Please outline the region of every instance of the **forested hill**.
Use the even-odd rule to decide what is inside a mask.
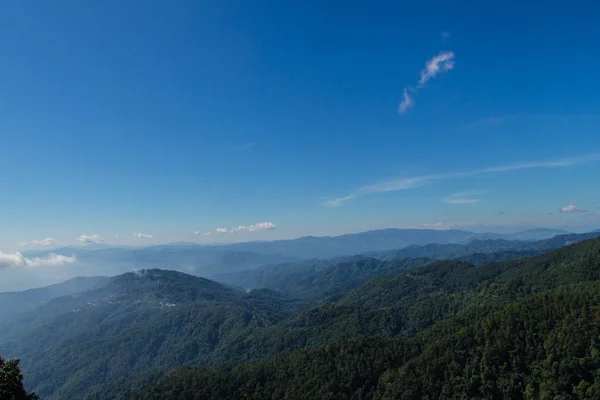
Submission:
[[[563,248],[537,257],[476,267],[461,262],[441,262],[399,274],[393,279],[378,279],[350,292],[333,305],[323,306],[295,318],[285,338],[320,332],[308,342],[317,346],[281,355],[259,363],[201,369],[176,370],[137,395],[134,399],[232,399],[255,398],[326,399],[426,399],[453,398],[524,399],[600,399],[600,240],[596,239]],[[351,338],[353,332],[367,335],[369,339]]]
[[[9,319],[0,329],[0,354],[10,357],[15,356],[21,359],[26,379],[26,387],[31,388],[43,398],[72,399],[84,398],[92,391],[113,379],[171,365],[208,363],[213,352],[251,327],[262,327],[271,325],[290,315],[297,307],[297,302],[268,291],[259,291],[247,294],[235,291],[212,281],[174,271],[156,270],[146,270],[135,273],[129,273],[112,278],[96,289],[54,299],[33,311]]]

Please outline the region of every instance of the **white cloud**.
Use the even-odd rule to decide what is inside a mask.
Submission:
[[[135,233],[134,232],[133,236],[140,239],[148,239],[154,237],[150,234],[147,234],[139,232]]]
[[[276,224],[269,222],[260,222],[253,225],[246,226],[242,225],[237,226],[230,229],[224,228],[216,228],[216,232],[220,234],[232,233],[247,232],[255,232],[265,230],[273,230],[277,228]]]
[[[426,62],[426,66],[424,70],[421,71],[421,77],[419,81],[419,85],[420,87],[424,86],[426,82],[433,78],[440,73],[448,71],[454,68],[454,53],[450,51],[446,52],[441,52],[436,56]]]
[[[71,257],[53,253],[49,254],[47,257],[41,258],[40,257],[28,258],[24,256],[19,252],[13,253],[8,253],[0,252],[0,269],[5,268],[36,268],[61,265],[74,263],[77,258],[73,255]]]
[[[426,66],[421,72],[421,76],[416,89],[424,87],[426,83],[440,73],[448,71],[454,68],[454,53],[450,51],[445,52],[441,52],[426,62]],[[416,91],[415,87],[411,89],[405,87],[403,91],[403,98],[398,108],[398,112],[401,114],[405,113],[408,109],[414,107],[414,101],[410,93]],[[445,41],[450,34],[446,33],[447,37],[444,37],[444,32],[442,35]]]
[[[568,205],[560,209],[560,211],[563,213],[580,213],[585,212],[587,211],[573,205]]]
[[[368,185],[359,188],[347,196],[336,198],[325,203],[326,206],[335,207],[341,206],[345,201],[368,194],[406,190],[421,187],[441,180],[452,179],[495,173],[538,168],[560,168],[593,161],[600,159],[600,154],[592,154],[575,157],[560,159],[551,161],[515,163],[459,172],[453,172],[418,176],[401,178]]]
[[[95,234],[93,235],[82,235],[78,238],[76,239],[79,241],[83,244],[98,244],[103,242],[103,240],[99,235]]]
[[[38,240],[34,240],[31,242],[32,244],[44,247],[47,247],[55,245],[57,243],[55,239],[51,238],[46,238],[44,239]]]
[[[408,90],[409,89],[405,88],[403,94],[403,99],[398,108],[398,112],[401,114],[405,112],[410,108],[414,106],[414,101],[410,95]]]
[[[210,236],[211,234],[211,232],[206,232],[196,231],[195,230],[194,235],[205,236]]]
[[[480,201],[476,196],[483,193],[479,191],[468,191],[466,192],[454,193],[442,199],[443,202],[450,204],[472,204],[476,203]]]
[[[265,230],[272,230],[276,229],[276,225],[274,223],[270,222],[261,222],[256,224],[248,226],[247,229],[251,232]]]

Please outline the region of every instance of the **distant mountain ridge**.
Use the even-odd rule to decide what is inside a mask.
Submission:
[[[384,229],[331,237],[306,237],[290,240],[281,240],[269,242],[251,242],[222,245],[211,245],[184,243],[138,247],[114,247],[94,248],[86,246],[61,248],[43,252],[37,251],[24,253],[29,257],[44,257],[52,253],[76,257],[76,262],[68,265],[49,266],[36,270],[35,276],[24,269],[0,269],[0,291],[38,287],[79,276],[110,276],[140,269],[150,269],[155,268],[170,269],[207,277],[288,262],[296,262],[314,259],[329,259],[373,252],[395,251],[413,246],[436,245],[463,245],[478,240],[496,239],[500,240],[525,240],[544,239],[561,231],[545,229],[535,229],[509,235],[477,233],[455,230],[407,229]]]
[[[334,265],[339,271],[345,266],[349,271],[359,266],[366,258],[396,262],[393,266],[378,267],[373,271],[364,272],[363,277],[371,277],[416,267],[441,259],[454,259],[466,261],[477,265],[497,261],[503,261],[532,256],[567,245],[599,237],[600,232],[584,234],[569,234],[538,241],[525,241],[498,239],[473,240],[466,244],[429,244],[422,246],[412,245],[399,250],[367,252],[363,254],[326,260],[315,260],[277,265],[271,265],[234,273],[214,275],[211,279],[238,287],[246,288],[267,288],[291,293],[303,297],[313,292],[322,293],[317,282],[329,282],[334,285],[336,281],[327,276]],[[359,277],[355,283],[363,282]],[[401,264],[397,260],[406,260]]]

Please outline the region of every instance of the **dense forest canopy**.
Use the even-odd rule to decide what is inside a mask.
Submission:
[[[245,292],[215,282],[173,271],[149,270],[114,277],[87,291],[55,298],[33,310],[14,317],[0,331],[0,352],[20,357],[26,372],[25,384],[45,399],[126,399],[133,395],[138,399],[279,398],[433,399],[442,398],[594,398],[596,394],[597,347],[597,292],[600,279],[600,239],[594,239],[535,256],[512,260],[512,254],[490,253],[468,257],[496,261],[480,265],[462,260],[401,259],[397,260],[358,259],[279,273],[300,274],[296,280],[278,279],[281,291],[258,289]]]

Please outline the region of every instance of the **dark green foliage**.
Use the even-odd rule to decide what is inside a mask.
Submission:
[[[475,266],[463,261],[438,261],[415,269],[409,260],[384,261],[369,259],[325,267],[305,285],[307,298],[332,295],[309,306],[270,290],[255,290],[248,293],[237,292],[207,280],[171,271],[156,270],[119,276],[95,291],[53,300],[42,309],[49,319],[26,315],[21,318],[22,333],[3,345],[5,350],[22,358],[27,376],[27,386],[52,399],[121,399],[155,381],[154,388],[140,396],[151,398],[294,398],[392,398],[411,377],[404,369],[408,364],[434,375],[442,384],[411,382],[413,398],[462,398],[448,395],[448,387],[469,398],[469,393],[485,393],[486,371],[483,383],[463,389],[465,378],[471,382],[471,371],[484,360],[486,346],[492,346],[494,357],[517,346],[544,346],[551,334],[568,350],[573,332],[548,325],[535,336],[509,337],[516,324],[535,325],[537,320],[519,321],[529,306],[535,310],[539,302],[549,302],[566,311],[561,301],[573,302],[566,297],[581,294],[581,304],[591,311],[596,309],[593,296],[600,273],[600,240],[592,240],[531,258]],[[547,379],[529,371],[528,390],[535,396],[544,392]],[[562,312],[551,317],[570,326],[593,313],[577,316]],[[550,354],[536,351],[525,360],[528,366],[540,365]],[[510,314],[511,322],[508,329],[490,329],[484,334],[477,333],[488,323],[503,325]],[[585,381],[568,380],[590,392],[596,381],[585,374]],[[596,335],[593,321],[587,321],[582,334]],[[458,355],[449,352],[441,361],[433,358],[438,350],[459,351]],[[499,372],[492,379],[518,379]],[[479,342],[467,341],[475,332],[482,338]],[[355,282],[380,275],[362,286]],[[563,396],[567,389],[554,387],[553,391]],[[452,338],[476,347],[461,347]],[[550,310],[530,318],[545,318]],[[492,393],[481,398],[504,398]],[[208,369],[188,369],[193,366],[215,367]],[[428,371],[428,365],[437,365],[436,370]],[[175,374],[167,371],[181,365]],[[318,294],[310,293],[311,283]],[[585,370],[595,371],[589,363]],[[464,331],[466,336],[454,337]]]
[[[133,398],[137,400],[180,399],[242,399],[246,396],[268,399],[288,398],[293,399],[484,399],[597,399],[600,395],[600,316],[599,282],[561,288],[526,298],[491,314],[469,313],[444,322],[408,340],[376,340],[356,339],[298,351],[257,364],[207,369],[178,369]]]
[[[23,386],[23,376],[20,369],[19,360],[15,359],[10,359],[6,361],[0,355],[0,400],[32,400],[39,399],[35,393],[28,393]]]
[[[457,399],[600,399],[600,240],[594,240],[532,258],[477,267],[459,262],[436,263],[389,278],[377,279],[343,296],[336,302],[299,314],[281,333],[280,339],[298,336],[298,332],[309,332],[303,345],[324,344],[271,358],[258,364],[226,366],[209,369],[186,369],[174,371],[133,398],[138,399],[240,399],[253,397],[268,399]],[[372,338],[335,340],[337,336],[361,335],[366,331]],[[390,340],[384,337],[394,335],[404,337]],[[333,333],[328,338],[322,331]]]

